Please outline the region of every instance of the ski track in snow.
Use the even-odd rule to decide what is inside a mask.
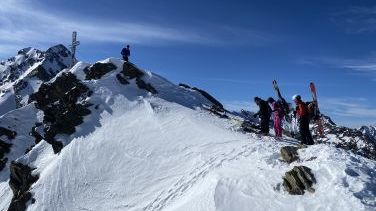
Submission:
[[[142,210],[161,210],[171,201],[180,196],[184,194],[186,190],[196,184],[197,181],[203,178],[214,169],[221,167],[224,162],[229,162],[233,160],[238,159],[240,156],[247,157],[256,150],[251,150],[250,146],[247,144],[242,146],[238,149],[234,148],[228,153],[222,153],[218,156],[214,156],[212,157],[202,165],[198,167],[192,171],[186,176],[182,176],[175,184],[166,191],[162,191],[156,199]]]

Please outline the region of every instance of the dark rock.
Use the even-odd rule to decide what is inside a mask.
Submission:
[[[9,185],[13,192],[13,197],[10,205],[7,211],[12,210],[17,211],[26,210],[26,204],[32,197],[31,193],[29,192],[30,186],[38,180],[38,176],[33,176],[31,172],[32,172],[33,169],[21,163],[14,161],[12,161],[10,167],[10,178]]]
[[[331,124],[325,124],[326,133],[333,135],[338,139],[342,141],[334,143],[337,148],[341,148],[370,159],[376,160],[376,138],[368,135],[367,133],[362,133],[362,129],[358,130],[353,128],[341,127]],[[360,146],[359,142],[364,142]]]
[[[214,104],[213,105],[208,108],[209,107],[204,106],[202,107],[206,110],[219,117],[219,118],[223,118],[228,119],[229,117],[223,109]]]
[[[60,152],[63,147],[62,143],[54,138],[57,134],[72,134],[76,131],[75,127],[83,123],[84,116],[90,115],[91,111],[87,108],[93,105],[84,101],[91,93],[88,87],[81,83],[73,73],[64,73],[51,83],[45,83],[40,86],[38,92],[34,93],[30,99],[36,101],[36,107],[44,111],[44,116],[43,123],[44,139],[50,144],[51,144],[55,153]],[[36,142],[40,140],[42,135],[32,131],[32,135],[36,138]],[[81,99],[79,103],[79,99]]]
[[[8,160],[8,158],[4,158],[0,159],[0,171],[4,169]]]
[[[35,144],[38,144],[42,139],[43,141],[43,137],[37,130],[38,127],[42,125],[36,125],[32,127],[30,134],[32,136],[35,138]]]
[[[16,132],[3,127],[0,127],[0,136],[3,136],[4,135],[8,137],[8,139],[13,139],[15,138],[17,134]]]
[[[259,132],[260,128],[259,126],[249,121],[243,121],[241,127],[244,132],[251,133],[255,133]]]
[[[291,163],[299,159],[298,152],[297,153],[298,148],[293,146],[284,146],[286,147],[282,147],[280,151],[281,153],[281,155],[284,161],[288,162],[286,163]]]
[[[85,68],[84,71],[86,74],[86,78],[84,79],[88,80],[95,79],[95,80],[99,79],[106,74],[116,69],[117,68],[114,64],[110,63],[95,63],[94,65]]]
[[[29,192],[27,192],[23,194],[16,199],[12,200],[12,201],[8,209],[8,211],[25,211],[27,209],[26,205],[28,201],[32,198],[32,194]]]
[[[188,85],[183,83],[179,83],[179,86],[185,88],[190,89],[192,88]]]
[[[200,93],[212,103],[217,106],[217,107],[222,109],[224,112],[224,106],[216,99],[208,93],[206,91],[199,89],[195,87],[191,89],[197,91]]]
[[[134,65],[132,63],[126,62],[123,64],[123,68],[122,72],[127,79],[142,78],[145,74]]]
[[[125,85],[130,84],[125,78],[122,73],[120,73],[116,75],[116,77],[121,84]]]
[[[46,142],[50,144],[51,144],[52,147],[55,154],[59,153],[63,148],[64,147],[62,143],[58,141],[55,140],[54,137],[51,137],[47,135],[45,138]]]
[[[312,173],[310,168],[303,166],[295,166],[293,169],[285,173],[285,175],[283,178],[283,185],[286,191],[293,195],[303,195],[305,191],[306,190],[310,192],[314,192],[316,190],[315,189],[311,187],[316,183],[316,179]]]
[[[153,94],[157,94],[157,92],[155,88],[149,83],[147,83],[141,79],[137,78],[136,81],[137,86],[141,89],[147,90],[149,92]]]
[[[8,143],[7,143],[1,140],[0,141],[0,159],[4,157],[5,154],[10,152],[10,147],[13,145]]]

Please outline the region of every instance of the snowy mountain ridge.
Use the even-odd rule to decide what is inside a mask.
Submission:
[[[64,45],[56,45],[44,51],[39,50],[31,47],[20,50],[16,56],[8,59],[5,61],[0,62],[0,116],[7,112],[26,105],[28,100],[29,95],[38,90],[39,86],[52,78],[63,69],[72,66],[72,56],[69,50]]]
[[[340,210],[371,210],[375,208],[376,161],[365,158],[367,147],[361,133],[332,125],[327,129],[331,143],[353,141],[366,146],[362,151],[323,143],[298,150],[300,159],[289,164],[280,159],[280,148],[286,146],[296,146],[298,141],[287,136],[280,142],[271,137],[261,137],[252,132],[246,134],[238,124],[245,119],[230,113],[224,115],[218,101],[202,90],[174,84],[154,73],[142,70],[135,65],[115,58],[110,58],[93,64],[79,62],[71,68],[53,67],[56,72],[54,77],[40,85],[27,96],[27,102],[18,108],[10,110],[0,117],[0,199],[0,210],[240,210],[295,210],[299,209]],[[299,196],[292,196],[282,189],[282,176],[295,165],[303,165],[312,169],[317,181],[314,186],[315,192]]]

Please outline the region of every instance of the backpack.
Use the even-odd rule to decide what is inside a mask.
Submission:
[[[277,106],[280,108],[283,114],[283,116],[285,116],[290,113],[290,108],[288,103],[283,99],[281,101],[280,99],[276,101]]]
[[[317,107],[315,103],[313,102],[306,102],[305,104],[307,108],[309,119],[315,119],[318,115]]]

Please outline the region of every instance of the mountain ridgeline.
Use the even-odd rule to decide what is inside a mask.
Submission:
[[[136,102],[151,98],[173,103],[194,110],[201,110],[211,114],[214,120],[218,116],[223,119],[245,121],[249,119],[247,115],[234,112],[227,112],[223,105],[206,91],[183,84],[176,85],[156,74],[140,69],[134,64],[117,59],[111,58],[91,64],[79,62],[72,67],[74,59],[68,49],[62,45],[56,45],[44,51],[32,48],[26,48],[19,51],[16,56],[0,63],[0,183],[0,190],[4,200],[0,204],[0,210],[5,207],[9,210],[25,210],[29,207],[37,206],[38,199],[33,191],[33,184],[40,180],[40,176],[44,168],[35,164],[42,163],[44,167],[49,162],[43,162],[44,150],[45,145],[50,146],[57,157],[71,144],[72,140],[89,135],[102,126],[101,120],[103,113],[113,113],[111,106],[119,96],[124,97],[129,101]],[[354,129],[338,126],[328,117],[325,120],[325,132],[331,141],[322,143],[340,148],[370,159],[376,160],[376,128],[371,126]],[[150,109],[158,111],[163,110],[158,104],[151,102]],[[246,132],[246,128],[238,127],[235,131]]]

